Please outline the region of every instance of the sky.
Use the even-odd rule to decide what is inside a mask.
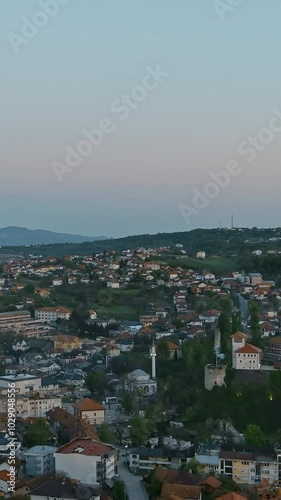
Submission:
[[[10,0],[0,2],[1,119],[0,228],[11,225],[87,235],[117,237],[135,234],[182,231],[203,227],[229,226],[233,213],[235,226],[280,227],[280,169],[281,119],[280,0],[52,0]],[[229,173],[221,176],[225,181],[214,181],[212,175],[222,171]],[[95,139],[87,145],[85,131],[92,131]],[[235,175],[229,172],[229,162],[236,162]],[[69,149],[76,156],[71,165],[67,156]]]

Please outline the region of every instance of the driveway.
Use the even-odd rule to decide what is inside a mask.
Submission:
[[[148,500],[148,496],[143,485],[141,481],[141,477],[130,473],[128,469],[124,464],[121,456],[121,459],[118,464],[118,474],[120,475],[120,479],[124,482],[129,499],[130,500]]]

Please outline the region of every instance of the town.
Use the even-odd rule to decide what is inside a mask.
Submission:
[[[270,273],[264,276],[259,272],[231,271],[227,272],[211,271],[208,267],[209,257],[203,248],[192,255],[193,269],[182,264],[188,256],[181,242],[171,246],[151,248],[139,247],[121,251],[113,249],[90,255],[66,255],[59,257],[35,255],[2,258],[0,281],[0,413],[1,441],[0,490],[3,495],[29,496],[33,500],[43,498],[74,498],[97,499],[148,498],[168,499],[234,498],[281,498],[281,283],[276,283]],[[11,493],[9,474],[9,436],[8,427],[10,386],[14,388],[16,424],[15,481]]]

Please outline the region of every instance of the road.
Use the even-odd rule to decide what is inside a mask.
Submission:
[[[148,496],[143,485],[141,481],[141,477],[130,473],[128,469],[124,464],[121,456],[118,466],[118,472],[120,476],[120,479],[124,482],[129,499],[130,500],[148,500]]]
[[[248,314],[248,301],[240,294],[238,294],[240,307],[241,314],[242,318],[242,322],[244,327],[247,326]]]

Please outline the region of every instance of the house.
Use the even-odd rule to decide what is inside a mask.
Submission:
[[[129,456],[129,469],[132,471],[144,471],[147,473],[155,469],[155,468],[162,467],[166,469],[180,469],[181,465],[188,462],[190,458],[190,451],[188,450],[171,449],[157,448],[145,448],[140,447],[140,448],[131,449]],[[177,471],[171,471],[167,471],[176,473],[173,477],[177,477]]]
[[[169,341],[165,341],[165,344],[169,352],[169,359],[180,359],[182,356],[182,350],[180,346],[174,343]]]
[[[36,293],[40,295],[43,298],[48,298],[51,293],[52,292],[48,289],[44,288],[38,288],[36,291]]]
[[[88,437],[97,441],[101,441],[95,431],[94,427],[86,420],[77,420],[77,417],[69,413],[65,409],[59,408],[54,408],[47,413],[47,419],[50,423],[56,432],[60,431],[69,440],[73,439],[79,436],[84,438]]]
[[[29,496],[31,500],[56,500],[60,499],[75,500],[100,500],[100,495],[101,493],[99,485],[92,485],[80,483],[71,482],[60,480],[54,480],[52,479],[34,488],[29,492]]]
[[[199,320],[203,321],[204,323],[211,324],[215,323],[218,319],[220,315],[220,311],[213,309],[211,310],[206,311],[203,313],[199,314]]]
[[[52,282],[53,286],[61,286],[63,283],[63,279],[58,278],[54,278]]]
[[[144,315],[140,317],[140,323],[145,327],[150,326],[158,321],[158,316],[156,315]]]
[[[89,398],[83,398],[78,402],[72,405],[74,409],[74,415],[81,420],[86,419],[92,424],[103,424],[105,416],[105,408],[99,403]]]
[[[253,285],[257,285],[257,284],[262,282],[262,275],[259,273],[249,273],[250,283]]]
[[[57,448],[50,446],[41,446],[37,445],[25,451],[22,456],[25,463],[25,474],[28,476],[36,476],[46,474],[50,472],[54,472],[55,468],[54,454]]]
[[[78,437],[59,448],[55,453],[55,468],[56,472],[61,472],[65,473],[73,479],[76,479],[87,484],[96,484],[102,482],[106,479],[112,479],[116,472],[117,455],[117,451],[114,446],[102,443],[89,438],[80,438]]]
[[[199,259],[204,259],[206,258],[206,254],[205,251],[199,251],[198,253],[197,251],[196,257]]]
[[[89,319],[93,320],[97,318],[97,314],[96,311],[91,309],[90,311],[89,309]]]
[[[261,353],[262,353],[261,349],[246,342],[247,336],[241,332],[237,332],[232,335],[232,365],[234,369],[260,370]]]
[[[42,307],[44,308],[39,308],[35,309],[35,319],[38,319],[43,320],[48,322],[57,321],[58,319],[69,320],[72,311],[69,309],[62,307],[57,308],[53,307]]]
[[[202,487],[195,485],[173,484],[168,483],[164,482],[162,486],[161,495],[159,500],[182,500],[180,499],[189,500],[202,500]]]
[[[274,323],[267,322],[263,322],[261,325],[261,335],[263,338],[266,337],[274,336],[276,333],[276,325],[272,324]]]
[[[81,349],[82,343],[82,342],[78,337],[67,335],[59,335],[55,337],[54,338],[54,349],[57,351],[67,351],[77,349]]]
[[[3,493],[7,494],[9,490],[8,489],[10,485],[9,486],[9,482],[11,479],[8,470],[4,470],[0,471],[0,494]]]
[[[120,287],[120,281],[117,279],[113,279],[107,282],[107,287],[109,287],[115,289],[119,289]]]

